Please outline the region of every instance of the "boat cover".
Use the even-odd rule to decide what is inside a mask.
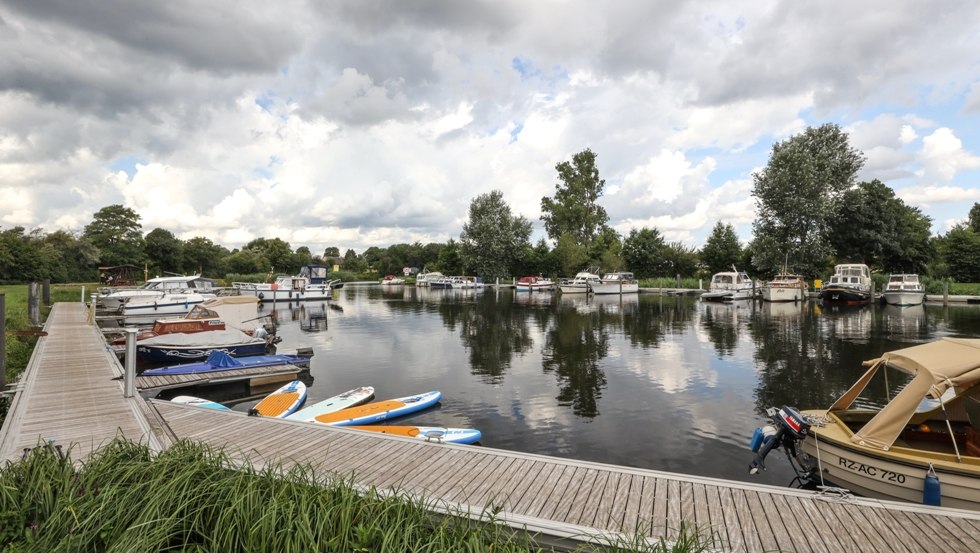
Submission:
[[[908,423],[924,398],[939,399],[951,387],[958,396],[980,383],[980,339],[943,338],[937,341],[886,353],[879,358],[867,361],[863,364],[871,367],[846,393],[831,406],[830,411],[838,411],[848,409],[878,370],[886,366],[900,370],[914,376],[908,385],[862,428],[851,437],[851,441],[860,445],[888,450]]]
[[[202,348],[235,345],[257,342],[265,342],[260,338],[256,339],[239,330],[233,329],[226,329],[192,333],[175,333],[156,336],[139,341],[139,346],[162,347],[198,347]]]

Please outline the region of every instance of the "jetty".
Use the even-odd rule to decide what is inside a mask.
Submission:
[[[87,322],[83,304],[56,303],[18,389],[9,417],[0,433],[0,459],[18,460],[24,449],[48,444],[70,448],[75,459],[119,435],[149,443],[151,448],[162,450],[179,440],[190,440],[224,448],[235,460],[261,467],[267,463],[308,464],[320,474],[352,479],[358,485],[423,498],[436,511],[481,519],[485,513],[494,512],[496,521],[531,531],[541,543],[571,548],[583,541],[600,541],[611,536],[642,534],[652,540],[675,538],[683,523],[711,535],[718,551],[748,552],[777,551],[818,552],[851,551],[980,551],[980,512],[821,493],[472,446],[462,446],[286,420],[247,416],[243,413],[218,411],[124,394],[119,361],[108,352],[100,331]]]

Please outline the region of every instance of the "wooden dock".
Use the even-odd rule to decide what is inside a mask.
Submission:
[[[481,447],[444,444],[300,422],[255,417],[142,398],[123,398],[120,363],[108,351],[97,328],[87,324],[83,304],[56,304],[45,327],[48,335],[40,339],[0,437],[0,459],[19,459],[23,450],[51,438],[72,450],[76,460],[119,434],[134,440],[146,440],[157,450],[181,438],[223,447],[239,460],[261,466],[271,462],[311,464],[320,473],[354,478],[358,486],[401,491],[427,500],[436,511],[475,516],[492,510],[499,521],[537,533],[544,543],[573,544],[591,537],[638,533],[654,539],[675,537],[682,524],[697,527],[713,536],[717,550],[741,552],[782,551],[813,552],[862,551],[980,551],[980,513],[852,497],[827,496],[812,492],[565,459]]]
[[[236,382],[245,382],[251,387],[267,386],[273,384],[281,384],[295,379],[302,369],[294,365],[279,365],[281,366],[243,368],[216,372],[176,375],[142,376],[136,376],[136,386],[145,396],[154,397],[164,390],[197,386],[215,385]]]

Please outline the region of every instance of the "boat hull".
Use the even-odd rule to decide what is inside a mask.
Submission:
[[[588,284],[567,284],[559,286],[559,291],[563,294],[584,294],[588,293],[589,289]]]
[[[924,292],[897,291],[886,291],[882,295],[884,303],[891,305],[900,306],[910,306],[919,305],[924,302],[925,294]]]
[[[918,458],[904,453],[897,447],[889,451],[874,450],[851,443],[843,431],[834,428],[827,433],[816,429],[803,443],[803,450],[815,464],[818,450],[824,480],[863,496],[881,499],[923,503],[923,491],[927,472],[931,462],[940,481],[942,507],[980,510],[980,465],[975,457],[972,464],[957,463],[954,456],[951,462],[933,458]]]
[[[870,291],[859,290],[850,288],[831,288],[827,287],[822,291],[820,297],[823,303],[834,305],[860,305],[870,303],[871,299]]]
[[[335,288],[328,285],[313,285],[301,290],[289,290],[265,288],[256,288],[240,287],[239,291],[241,295],[247,295],[257,297],[260,302],[280,302],[303,301],[328,300],[333,298],[333,291]]]
[[[764,287],[762,291],[762,300],[769,302],[795,302],[803,300],[803,291],[797,287]]]
[[[603,282],[590,285],[591,291],[594,294],[600,295],[611,294],[623,294],[638,293],[639,289],[638,283],[634,282],[628,283],[621,283],[617,282],[607,283]]]
[[[233,357],[242,357],[266,354],[267,343],[263,340],[253,342],[210,347],[196,346],[162,345],[137,345],[137,358],[144,362],[157,363],[167,363],[197,361],[205,360],[212,351],[221,351]]]

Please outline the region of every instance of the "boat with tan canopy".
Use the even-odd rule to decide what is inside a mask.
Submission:
[[[864,496],[976,510],[980,510],[980,339],[943,338],[937,341],[893,351],[864,363],[867,369],[854,385],[826,410],[797,411],[790,407],[768,410],[773,423],[757,431],[751,444],[756,455],[749,469],[754,472],[764,468],[764,458],[772,449],[783,448],[801,481],[818,485],[836,485]]]

